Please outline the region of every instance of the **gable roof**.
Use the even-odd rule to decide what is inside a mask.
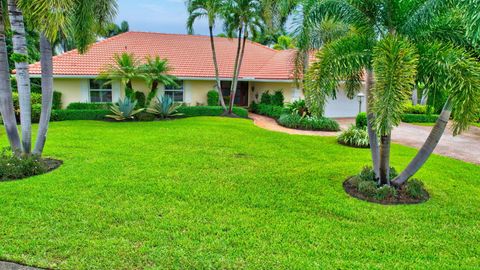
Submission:
[[[110,64],[113,64],[113,55],[125,52],[133,53],[138,59],[143,60],[147,56],[158,56],[168,60],[172,69],[171,74],[181,78],[215,78],[210,41],[210,37],[206,36],[155,33],[145,32],[127,32],[93,44],[85,54],[81,55],[75,50],[53,57],[54,76],[69,77],[96,76]],[[239,77],[250,80],[254,78],[258,80],[292,80],[294,67],[293,58],[295,54],[294,50],[278,51],[247,40],[244,59]],[[215,42],[221,78],[232,78],[233,68],[237,46],[237,39],[217,38]],[[41,74],[40,63],[30,65],[30,74]]]

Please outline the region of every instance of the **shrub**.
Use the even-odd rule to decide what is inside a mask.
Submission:
[[[138,121],[147,122],[154,121],[156,117],[155,116],[155,115],[144,111],[135,115],[135,117]]]
[[[107,115],[108,118],[110,118],[114,119],[118,121],[122,121],[126,120],[133,119],[135,115],[144,110],[143,108],[141,109],[135,109],[137,104],[137,101],[130,98],[126,96],[123,100],[121,99],[116,103],[112,105],[110,109],[113,114]]]
[[[32,123],[39,123],[41,112],[42,105],[40,104],[34,104],[32,105],[31,114],[31,119]]]
[[[137,101],[137,105],[136,108],[145,108],[146,106],[146,97],[144,93],[140,91],[136,91],[134,95],[135,95],[135,100]]]
[[[340,130],[339,125],[336,121],[331,119],[322,117],[322,118],[311,116],[302,117],[302,116],[294,114],[282,114],[280,118],[278,119],[278,123],[283,126],[290,128],[306,130],[327,131],[336,131]]]
[[[372,167],[370,166],[364,166],[360,174],[358,175],[362,181],[376,181],[376,179],[374,171]]]
[[[148,107],[148,112],[158,116],[163,119],[181,115],[183,114],[178,112],[178,108],[182,105],[179,103],[175,103],[171,97],[166,95],[159,98],[157,96],[157,100],[149,109]]]
[[[210,90],[207,94],[207,102],[208,106],[218,106],[219,104],[219,94],[217,90]]]
[[[409,102],[404,104],[404,113],[407,114],[427,114],[427,106],[425,105],[413,105]]]
[[[344,131],[337,137],[337,141],[341,144],[354,147],[363,148],[367,148],[370,146],[369,143],[369,137],[368,133],[365,128],[356,128],[358,127],[352,125],[350,128]]]
[[[283,114],[286,113],[286,109],[282,107],[278,106],[269,105],[260,103],[261,104],[256,105],[256,109],[254,112],[259,114],[264,115],[277,119]]]
[[[271,96],[270,101],[271,101],[271,105],[284,107],[284,97],[283,92],[279,90],[280,91],[275,91],[275,93]]]
[[[40,174],[47,172],[48,168],[45,162],[41,160],[39,156],[31,155],[33,156],[26,156],[18,157],[12,154],[5,148],[0,154],[0,181],[19,179]]]
[[[78,120],[101,120],[105,118],[110,112],[109,110],[53,110],[52,112],[51,121],[57,121]]]
[[[178,108],[178,112],[182,113],[185,117],[208,116],[219,116],[223,114],[224,112],[223,108],[220,106],[192,106],[190,107],[184,106]],[[248,112],[246,109],[238,107],[234,107],[233,109],[233,113],[238,116],[240,117],[247,118],[248,116]]]
[[[372,197],[376,195],[377,191],[377,184],[373,181],[361,181],[358,185],[358,191],[363,194],[367,196]]]
[[[272,95],[268,92],[270,91],[265,91],[267,92],[263,92],[261,96],[260,103],[260,104],[271,105],[272,105]]]
[[[417,114],[403,114],[401,115],[401,119],[403,122],[410,123],[435,123],[437,120],[439,116],[440,115],[435,115]]]
[[[424,183],[417,179],[412,179],[408,181],[405,188],[406,188],[406,193],[411,197],[416,198],[420,198],[424,196]]]
[[[53,96],[52,109],[57,110],[62,109],[62,100],[61,102],[62,97],[62,93],[60,92],[54,91]]]
[[[67,106],[67,110],[108,110],[112,104],[110,103],[90,103],[74,102],[76,103],[71,103]]]
[[[367,114],[364,112],[360,113],[359,113],[356,118],[356,127],[360,129],[367,128],[368,123],[367,122]]]
[[[383,200],[391,197],[395,197],[397,193],[396,189],[394,187],[385,185],[381,187],[379,187],[376,191],[375,198],[379,200]]]
[[[297,114],[301,116],[309,116],[311,115],[306,104],[305,100],[298,100],[291,103],[286,106],[286,110],[291,114]]]

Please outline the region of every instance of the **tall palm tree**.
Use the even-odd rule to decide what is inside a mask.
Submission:
[[[8,59],[6,43],[5,26],[6,20],[4,10],[4,2],[0,0],[0,114],[3,118],[3,120],[6,131],[7,136],[13,152],[17,153],[21,152],[21,146],[20,139],[17,128],[15,116],[11,89]]]
[[[236,30],[238,33],[237,38],[238,42],[231,87],[230,92],[230,102],[228,112],[231,116],[233,114],[233,110],[238,82],[239,75],[240,73],[245,51],[246,42],[251,33],[253,39],[257,34],[262,26],[261,7],[261,2],[258,0],[229,0],[226,6],[224,21],[225,19],[225,28],[231,36]]]
[[[146,106],[149,106],[152,100],[157,96],[159,84],[168,85],[175,85],[177,78],[167,73],[172,70],[171,69],[166,59],[161,59],[158,55],[154,58],[148,56],[146,59],[146,63],[140,67],[140,74],[139,76],[145,80],[150,89],[150,91],[147,96],[146,102]]]
[[[27,44],[25,30],[24,20],[22,11],[18,7],[17,0],[8,0],[8,10],[11,28],[13,35],[12,39],[13,47],[13,53],[11,59],[15,62],[17,86],[19,97],[19,103],[21,114],[20,120],[21,124],[22,144],[22,152],[29,155],[31,151],[31,107],[30,96],[31,94],[28,55]]]
[[[216,87],[219,94],[219,102],[223,108],[225,112],[227,112],[227,108],[224,101],[219,74],[219,69],[213,31],[217,20],[223,16],[223,11],[225,4],[225,0],[189,0],[187,4],[188,8],[189,17],[187,21],[187,29],[190,34],[193,34],[193,25],[197,19],[206,17],[208,20],[208,24],[210,37],[210,41],[215,72],[216,83]]]
[[[319,105],[323,106],[327,97],[335,97],[339,81],[346,80],[347,93],[358,91],[360,86],[359,79],[364,69],[367,69],[367,80],[371,77],[374,84],[368,97],[369,112],[373,117],[371,123],[376,134],[380,135],[380,151],[379,176],[381,184],[389,184],[389,167],[391,132],[393,128],[399,124],[402,111],[402,103],[408,101],[415,85],[421,83],[429,89],[440,89],[449,94],[441,116],[424,145],[408,167],[393,181],[393,185],[401,185],[411,177],[421,167],[431,154],[444,131],[447,122],[453,109],[454,134],[458,134],[466,129],[479,109],[480,99],[480,64],[465,47],[451,41],[459,38],[457,29],[448,29],[451,25],[439,24],[439,18],[450,15],[460,5],[465,10],[476,8],[467,1],[454,2],[446,0],[433,1],[429,0],[416,1],[384,0],[359,1],[339,0],[324,0],[316,3],[310,14],[314,17],[330,16],[349,24],[354,24],[359,31],[326,45],[317,56],[317,61],[307,76],[309,91],[319,97]],[[472,44],[463,34],[460,38],[464,44]]]
[[[114,54],[114,64],[109,65],[105,70],[100,73],[99,78],[103,80],[108,80],[110,84],[115,80],[119,80],[125,87],[125,94],[130,97],[133,93],[133,87],[132,83],[133,79],[140,78],[140,70],[139,68],[141,64],[140,60],[136,58],[133,53],[124,52],[123,54]]]

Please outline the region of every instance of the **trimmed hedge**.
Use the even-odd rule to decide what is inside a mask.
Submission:
[[[184,106],[177,108],[178,113],[183,113],[184,117],[207,116],[219,116],[223,114],[223,108],[220,106],[192,106],[190,107]],[[234,107],[233,109],[233,113],[240,117],[247,118],[248,116],[248,112],[245,108]]]
[[[319,118],[311,116],[303,117],[296,114],[283,114],[278,120],[279,124],[285,127],[304,130],[325,131],[339,131],[340,129],[339,124],[334,120],[325,117]]]
[[[263,104],[259,103],[261,104],[252,103],[250,109],[255,113],[271,117],[276,119],[280,118],[281,115],[287,113],[287,109],[283,107],[279,106]]]
[[[73,102],[75,103],[71,103],[67,106],[67,110],[109,110],[110,108],[111,103],[91,103]]]
[[[365,128],[368,126],[368,122],[367,115],[365,112],[362,112],[358,114],[356,118],[356,124],[355,126],[360,129]]]
[[[110,114],[112,113],[108,110],[53,110],[52,113],[51,117],[51,121],[56,121],[77,120],[102,120],[104,119],[106,115]]]
[[[401,114],[401,119],[403,122],[410,123],[435,123],[437,120],[439,116],[440,115],[436,115],[416,114],[403,114],[402,116]]]
[[[426,114],[427,112],[427,106],[425,105],[413,105],[410,103],[408,103],[404,105],[404,114]]]

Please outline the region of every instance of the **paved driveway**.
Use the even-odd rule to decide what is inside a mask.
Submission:
[[[454,137],[450,128],[446,130],[434,152],[434,153],[473,163],[480,165],[480,128],[472,126],[469,131]],[[422,146],[431,131],[432,127],[402,123],[399,127],[395,128],[392,134],[392,140],[397,143],[408,146],[414,147],[418,149]],[[267,117],[254,114],[249,115],[254,121],[255,125],[270,130],[292,134],[318,136],[335,136],[339,133],[329,132],[303,131],[285,128],[278,125],[274,119]],[[343,129],[354,123],[354,119],[337,119]]]

